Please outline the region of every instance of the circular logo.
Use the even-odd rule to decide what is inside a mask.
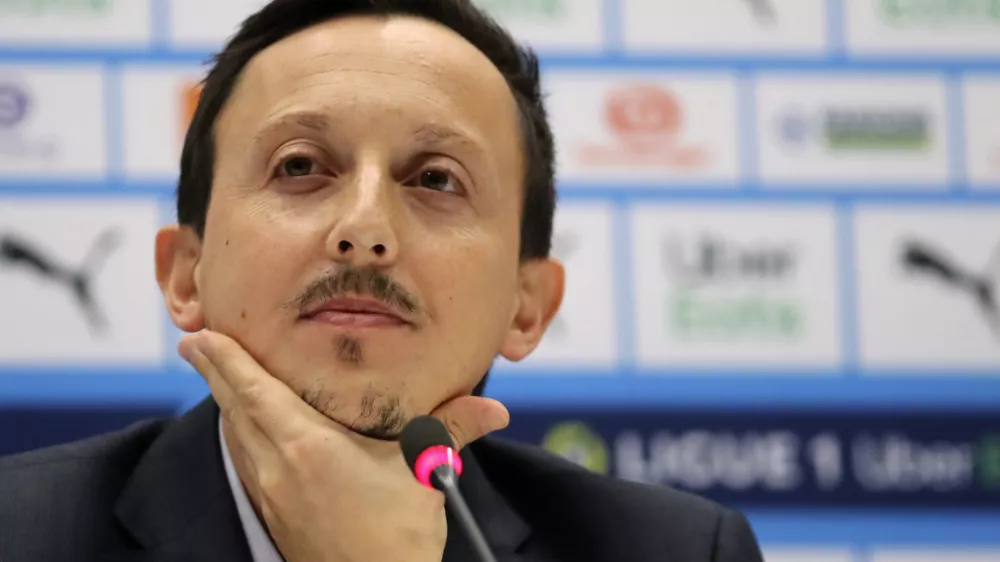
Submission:
[[[647,140],[661,141],[662,139],[675,137],[681,131],[683,116],[679,102],[672,93],[657,85],[633,85],[611,91],[607,96],[605,108],[605,119],[610,129],[621,137],[638,141]]]
[[[0,127],[5,128],[14,127],[23,120],[27,113],[29,102],[28,96],[24,89],[16,85],[8,83],[0,83]]]
[[[812,122],[808,116],[804,111],[797,109],[790,109],[780,114],[777,121],[778,135],[787,144],[801,145],[806,143],[812,134]]]
[[[608,452],[607,447],[603,439],[582,422],[564,422],[551,427],[546,433],[542,443],[544,448],[596,473],[606,474],[608,470]]]

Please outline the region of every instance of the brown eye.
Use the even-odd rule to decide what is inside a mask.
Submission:
[[[454,179],[447,171],[431,169],[423,171],[420,175],[419,182],[420,186],[429,189],[446,192],[452,192],[457,190]]]
[[[281,167],[282,174],[292,177],[296,177],[307,176],[313,173],[314,167],[314,163],[311,158],[302,156],[290,158],[283,163]]]

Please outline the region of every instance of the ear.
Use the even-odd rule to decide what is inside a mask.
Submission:
[[[499,351],[502,356],[511,361],[520,361],[535,349],[560,307],[564,292],[565,273],[563,265],[553,258],[542,258],[523,262],[520,266],[519,273],[518,303],[512,322]]]
[[[174,224],[160,229],[155,242],[156,278],[164,298],[168,312],[175,325],[186,332],[197,332],[205,327],[204,314],[199,295],[197,277],[198,264],[200,263],[202,244],[199,238],[191,227]]]

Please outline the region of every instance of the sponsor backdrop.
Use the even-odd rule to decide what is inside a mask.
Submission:
[[[546,88],[559,151],[560,205],[554,249],[569,272],[565,306],[538,352],[523,364],[498,364],[489,392],[509,405],[514,415],[508,435],[543,445],[595,471],[700,492],[746,510],[773,562],[1000,562],[1000,0],[478,0],[543,55]],[[175,355],[178,332],[166,318],[153,280],[152,245],[156,227],[173,220],[171,202],[183,134],[198,97],[204,61],[261,0],[0,0],[0,454],[122,426],[137,418],[184,410],[206,394],[204,384]]]

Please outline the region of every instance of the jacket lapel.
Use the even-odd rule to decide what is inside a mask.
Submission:
[[[164,430],[140,461],[120,496],[115,513],[120,522],[132,535],[140,547],[134,551],[109,556],[108,561],[170,562],[177,560],[251,562],[251,556],[224,470],[217,430],[218,408],[212,399],[208,398]]]
[[[460,480],[460,488],[467,503],[478,523],[498,562],[528,562],[542,559],[533,557],[521,550],[531,533],[530,527],[518,514],[492,485],[478,463],[474,455],[476,444],[472,444],[461,452],[464,470]],[[466,562],[477,560],[475,552],[458,523],[454,520],[450,508],[448,514],[448,537],[443,562]]]
[[[210,396],[163,431],[140,461],[121,494],[115,514],[138,544],[135,550],[107,554],[104,562],[214,562],[220,560],[231,562],[251,562],[251,556],[224,470],[217,428],[219,411]],[[474,456],[475,443],[462,451],[464,471],[460,481],[462,493],[499,562],[540,562],[549,558],[531,554],[525,544],[531,532],[530,527],[491,484]],[[443,562],[467,562],[476,559],[474,551],[448,510],[449,531]]]

